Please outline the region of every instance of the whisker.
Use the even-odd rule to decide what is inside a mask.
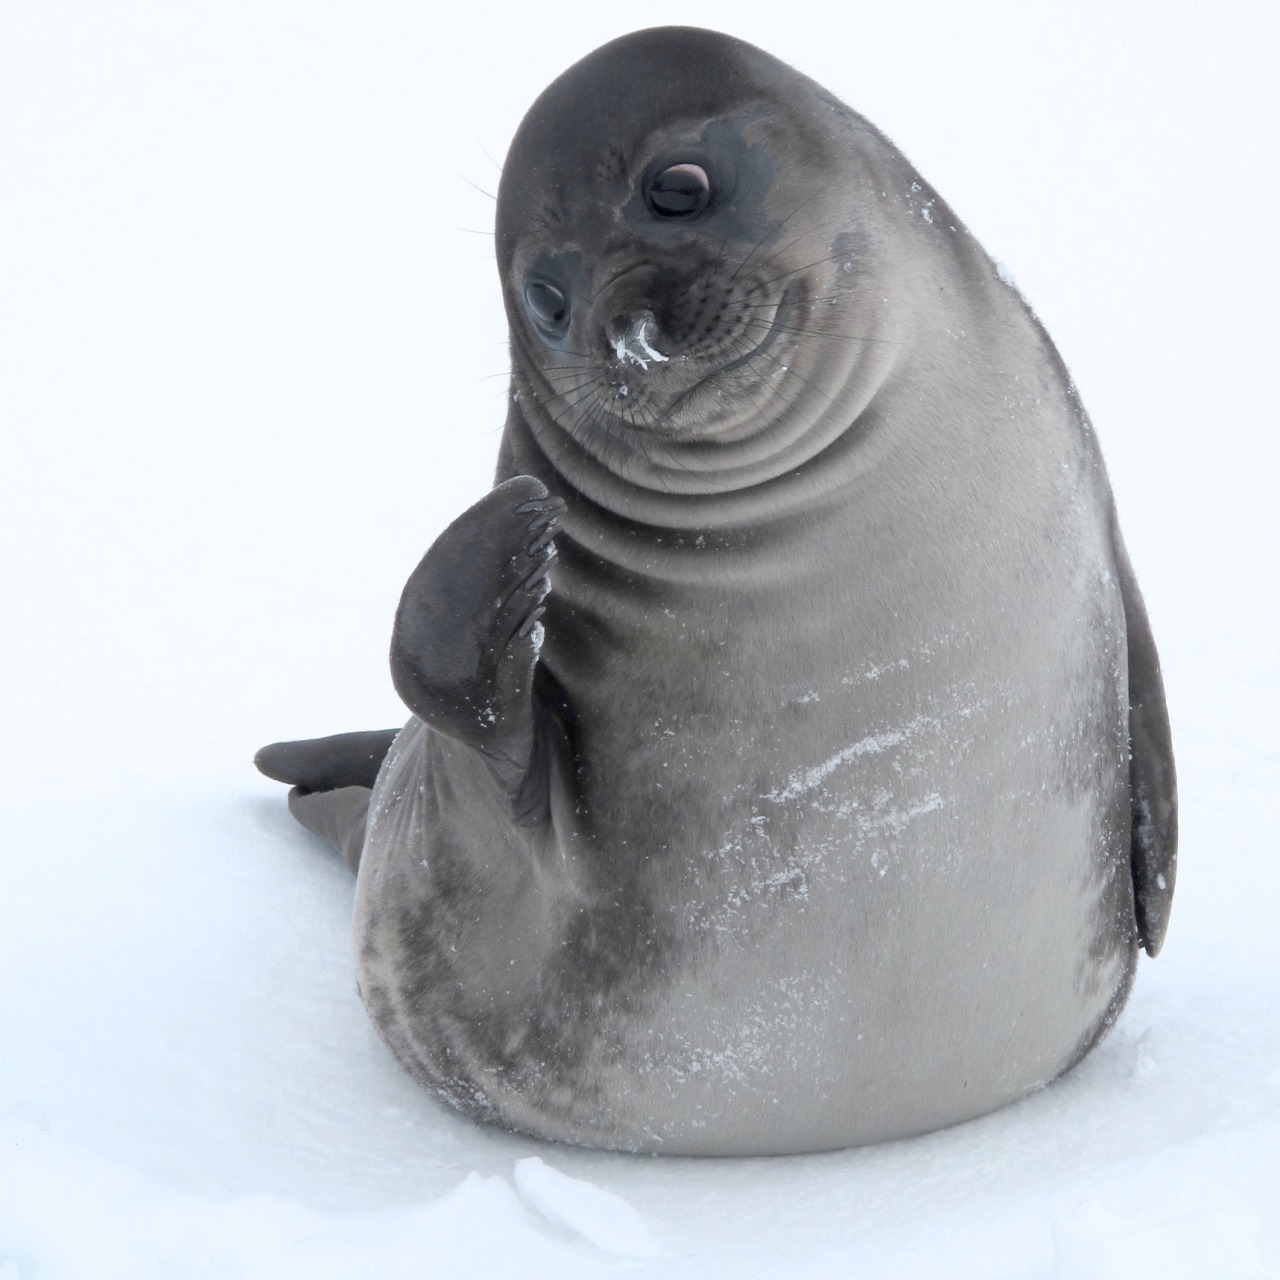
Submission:
[[[455,176],[478,192],[496,203],[496,195],[486,190],[468,178],[455,168],[453,171]]]

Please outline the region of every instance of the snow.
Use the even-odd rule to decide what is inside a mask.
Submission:
[[[626,1200],[585,1180],[570,1177],[549,1166],[538,1156],[517,1160],[514,1169],[515,1186],[525,1203],[549,1222],[578,1235],[603,1252],[625,1257],[650,1257],[660,1253],[660,1246],[642,1217]]]
[[[630,361],[644,370],[650,362],[667,363],[669,358],[652,347],[647,338],[646,334],[650,317],[642,316],[631,323],[625,332],[614,341],[613,346],[619,362]]]
[[[1258,1217],[1249,1211],[1229,1211],[1149,1224],[1134,1223],[1091,1203],[1074,1217],[1056,1222],[1053,1230],[1058,1280],[1129,1280],[1136,1275],[1203,1277],[1265,1276],[1257,1254]]]
[[[1125,1],[830,6],[655,0],[645,18],[728,28],[798,65],[883,126],[1017,280],[1062,349],[1097,426],[1165,665],[1180,774],[1184,850],[1168,939],[1109,1038],[1074,1073],[1001,1113],[938,1134],[864,1150],[776,1160],[651,1160],[561,1148],[476,1127],[435,1104],[394,1065],[353,991],[347,869],[291,823],[280,790],[251,771],[255,747],[275,738],[395,724],[401,717],[384,661],[401,584],[433,537],[487,486],[506,402],[504,335],[490,240],[494,166],[524,109],[556,72],[628,24],[585,0],[453,10],[443,23],[428,5],[69,3],[7,7],[0,47],[0,597],[3,601],[3,890],[0,905],[0,1280],[273,1276],[840,1276],[1055,1280],[1280,1276],[1280,894],[1277,443],[1273,382],[1278,249],[1264,210],[1276,204],[1276,7],[1234,0],[1207,9]]]
[[[921,727],[929,723],[925,718],[917,718],[900,730],[889,730],[867,736],[836,753],[821,764],[797,771],[783,788],[768,793],[762,798],[777,803],[786,802],[818,787],[841,766],[862,755],[879,754],[903,742]]]

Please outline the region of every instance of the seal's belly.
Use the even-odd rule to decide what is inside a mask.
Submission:
[[[744,770],[698,768],[698,758],[733,751],[727,737],[671,740],[680,757],[653,761],[649,829],[689,833],[675,858],[656,857],[646,887],[650,900],[682,915],[667,974],[641,1019],[600,1051],[596,1069],[637,1129],[665,1116],[661,1150],[753,1151],[842,1146],[931,1129],[993,1108],[1058,1075],[1082,1053],[1129,982],[1133,943],[1115,944],[1115,919],[1132,919],[1127,860],[1127,780],[1113,740],[1123,732],[1114,682],[1094,669],[1107,646],[1081,654],[1080,690],[1070,722],[1047,712],[1061,690],[1041,687],[1033,673],[982,669],[978,647],[958,641],[947,651],[913,655],[893,670],[860,669],[793,696],[754,731]],[[683,771],[733,782],[724,796],[657,801]],[[929,668],[924,681],[908,678],[916,662]]]
[[[1114,614],[1084,632],[1047,617],[1019,643],[1020,663],[965,635],[902,644],[899,658],[878,664],[852,656],[840,665],[794,653],[700,695],[677,664],[646,664],[671,679],[630,685],[623,670],[605,673],[610,702],[584,724],[579,747],[593,769],[554,780],[550,832],[533,843],[504,823],[473,760],[418,723],[404,733],[380,777],[356,902],[362,992],[397,1055],[452,1103],[480,1116],[571,1141],[678,1152],[766,1152],[843,1146],[926,1130],[988,1111],[1060,1073],[1084,1051],[1129,983],[1134,951],[1113,921],[1132,916],[1126,857],[1128,792],[1122,753],[1124,691],[1114,655],[1122,634]]]
[[[618,1056],[618,1097],[637,1098],[636,1116],[671,1115],[665,1148],[697,1150],[707,1127],[716,1129],[716,1150],[801,1150],[871,1141],[929,1129],[991,1109],[1058,1075],[1082,1052],[1128,977],[1133,950],[1111,951],[1102,925],[1127,908],[1119,791],[1052,794],[1044,783],[996,792],[989,783],[1018,773],[987,744],[971,743],[967,760],[946,759],[954,740],[943,726],[917,724],[869,736],[795,774],[785,788],[767,795],[738,831],[701,856],[717,867],[702,878],[694,956],[679,965],[651,1020]]]

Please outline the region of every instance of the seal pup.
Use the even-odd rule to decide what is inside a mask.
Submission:
[[[610,43],[569,69],[540,96],[519,128],[501,174],[496,249],[511,333],[512,385],[494,489],[444,531],[409,579],[394,622],[390,668],[412,716],[402,731],[265,747],[259,766],[294,787],[293,812],[359,861],[355,916],[359,987],[374,1022],[401,1062],[442,1099],[472,1116],[551,1139],[636,1151],[734,1155],[814,1151],[910,1135],[983,1114],[1054,1078],[1081,1058],[1114,1020],[1129,990],[1139,948],[1160,949],[1172,894],[1177,804],[1160,665],[1091,427],[1051,339],[945,203],[882,134],[816,84],[758,49],[717,33],[680,28],[643,31]]]

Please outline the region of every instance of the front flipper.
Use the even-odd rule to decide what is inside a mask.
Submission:
[[[315,739],[279,742],[264,747],[257,752],[253,763],[267,777],[299,788],[304,792],[320,792],[353,786],[372,788],[381,764],[399,730],[353,732]]]
[[[1132,831],[1131,858],[1139,939],[1150,956],[1159,954],[1168,923],[1175,880],[1177,841],[1177,792],[1171,733],[1158,655],[1145,607],[1118,526],[1113,517],[1113,548],[1126,617],[1130,712],[1129,721]]]
[[[456,520],[438,538],[406,583],[396,618],[391,647],[391,669],[395,688],[410,710],[435,729],[484,753],[508,794],[517,794],[534,753],[533,675],[542,638],[540,605],[550,590],[548,571],[555,554],[552,537],[564,504],[532,476],[517,476],[498,486]]]

